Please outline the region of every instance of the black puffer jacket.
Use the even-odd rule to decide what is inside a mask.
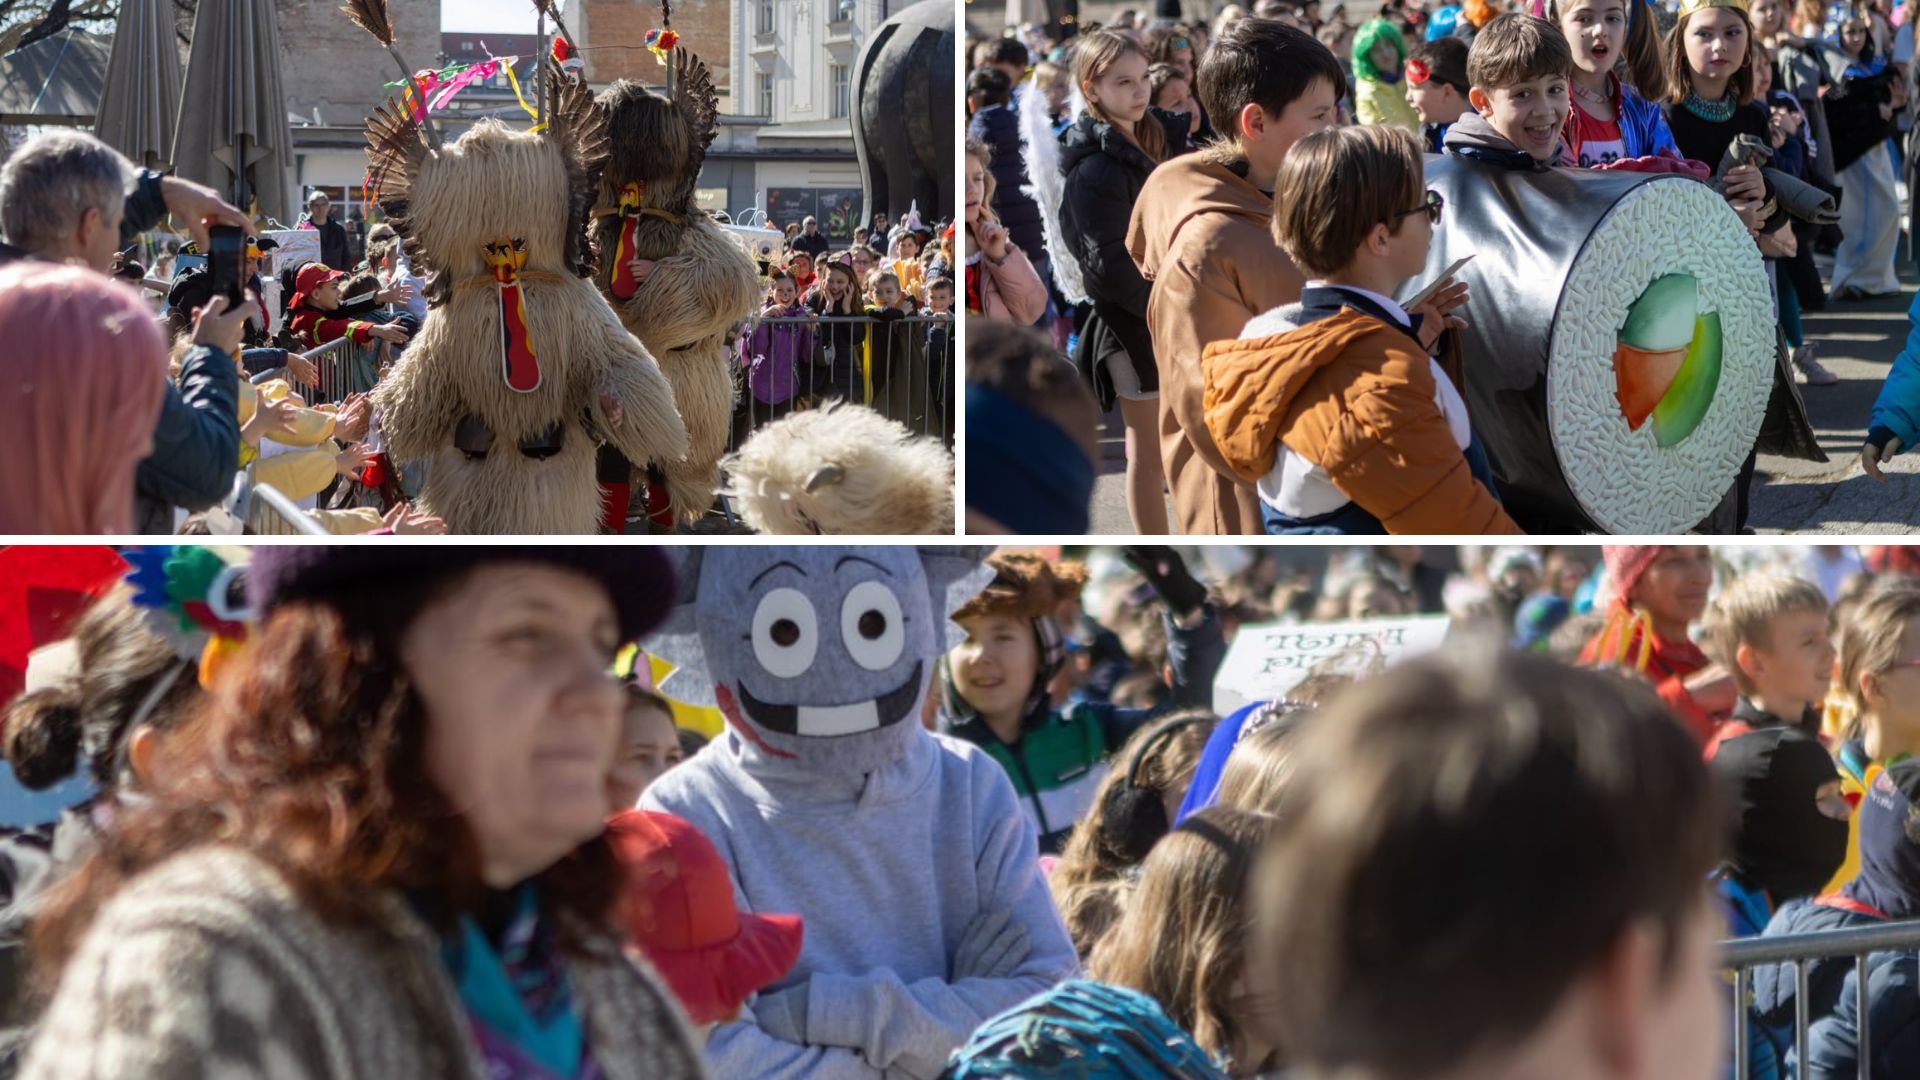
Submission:
[[[1014,244],[1031,257],[1044,255],[1046,248],[1041,210],[1035,200],[1022,190],[1029,183],[1021,145],[1018,114],[1012,105],[995,105],[978,110],[969,122],[968,135],[987,144],[992,149],[988,168],[995,181],[992,209]]]
[[[1092,115],[1082,115],[1061,136],[1061,170],[1065,180],[1059,223],[1066,247],[1079,265],[1086,290],[1094,305],[1094,315],[1127,352],[1144,391],[1156,391],[1158,379],[1146,317],[1150,287],[1127,251],[1126,237],[1134,204],[1149,174],[1158,166],[1133,140]],[[1151,108],[1141,123],[1161,123],[1171,150],[1184,144],[1187,118]],[[1083,332],[1083,340],[1097,337]]]
[[[219,503],[232,490],[239,465],[240,441],[237,417],[238,370],[232,358],[218,347],[199,345],[186,354],[177,383],[169,382],[153,436],[153,450],[136,468],[135,533],[173,533],[172,508],[177,506],[196,513]]]

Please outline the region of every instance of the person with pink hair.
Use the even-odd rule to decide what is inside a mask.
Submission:
[[[136,465],[149,453],[167,384],[168,347],[158,324],[130,289],[82,267],[28,261],[0,268],[0,405],[0,533],[125,534],[132,525]]]

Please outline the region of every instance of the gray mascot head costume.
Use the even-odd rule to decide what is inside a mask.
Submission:
[[[808,772],[860,776],[897,758],[921,730],[919,714],[937,659],[961,633],[949,616],[993,579],[985,546],[943,547],[736,546],[686,549],[679,558],[680,593],[674,611],[646,649],[678,666],[662,690],[683,702],[717,705],[746,744],[748,761],[768,765],[787,761]]]

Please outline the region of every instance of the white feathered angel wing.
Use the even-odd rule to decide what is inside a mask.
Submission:
[[[1077,305],[1088,300],[1080,267],[1067,245],[1061,228],[1059,209],[1063,196],[1064,180],[1060,171],[1059,143],[1053,133],[1044,90],[1030,84],[1020,95],[1018,114],[1023,157],[1029,182],[1022,190],[1036,201],[1042,213],[1048,260],[1054,280],[1064,298]],[[1078,90],[1076,86],[1074,115],[1078,115]]]

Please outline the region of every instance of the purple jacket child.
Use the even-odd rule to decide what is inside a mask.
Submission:
[[[747,383],[755,399],[764,404],[782,404],[793,398],[798,390],[798,366],[812,364],[814,343],[812,326],[804,321],[810,314],[809,309],[798,303],[783,309],[770,302],[760,313],[761,318],[797,319],[802,321],[773,323],[762,321],[742,344],[741,362],[747,371]]]

